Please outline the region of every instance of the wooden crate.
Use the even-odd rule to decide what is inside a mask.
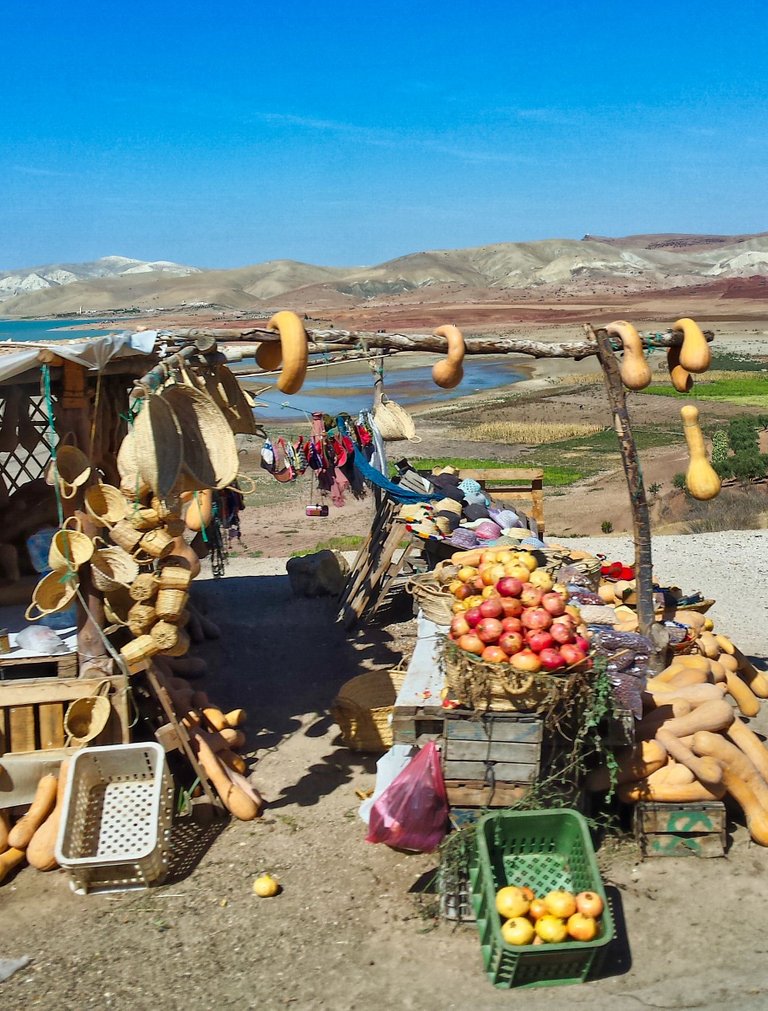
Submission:
[[[442,765],[445,779],[450,781],[487,782],[514,784],[529,784],[539,775],[543,726],[541,718],[532,715],[511,713],[478,715],[454,711],[445,717],[442,741]]]
[[[96,693],[105,678],[44,678],[40,679],[17,680],[0,683],[0,756],[29,753],[63,748],[66,743],[64,718],[68,705],[76,699],[90,696]],[[92,743],[97,744],[127,743],[130,739],[128,704],[128,679],[122,674],[109,677],[112,687],[109,696],[112,708],[111,717],[104,730]]]
[[[455,810],[459,811],[458,820],[460,824],[468,821],[467,809],[474,809],[508,807],[524,797],[528,791],[530,785],[524,784],[497,782],[491,785],[483,781],[468,781],[446,780],[445,784],[451,813]]]
[[[635,835],[641,850],[643,857],[692,856],[707,858],[724,856],[726,847],[726,820],[725,805],[720,801],[690,803],[666,803],[638,802],[634,814]]]
[[[73,678],[77,677],[78,663],[78,655],[76,651],[49,655],[14,655],[13,653],[0,655],[0,683],[19,679],[30,680],[48,677]]]

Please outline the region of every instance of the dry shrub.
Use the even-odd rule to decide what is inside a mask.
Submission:
[[[761,529],[765,527],[768,514],[768,486],[764,484],[751,484],[743,486],[724,487],[716,498],[706,501],[699,501],[682,492],[668,498],[663,504],[659,512],[659,521],[666,522],[673,520],[684,521],[690,533],[699,533],[738,530]],[[684,508],[677,497],[685,495]],[[677,508],[673,502],[673,498],[677,500]]]
[[[470,427],[462,434],[467,440],[513,444],[539,444],[555,442],[594,435],[603,431],[605,426],[596,424],[584,423],[528,422],[514,422],[499,421],[478,424]]]

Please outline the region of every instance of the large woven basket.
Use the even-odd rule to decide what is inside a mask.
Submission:
[[[393,735],[389,720],[399,690],[405,677],[405,671],[397,668],[370,672],[354,677],[342,686],[330,709],[331,715],[339,727],[346,746],[355,751],[385,752],[393,745]]]
[[[426,618],[439,625],[449,626],[453,615],[452,608],[455,598],[446,585],[439,582],[432,571],[411,578],[406,584],[406,588],[413,596]]]
[[[554,675],[543,672],[531,673],[517,672],[507,664],[486,663],[460,649],[447,639],[442,654],[442,660],[447,698],[459,702],[464,706],[478,711],[542,713],[549,710],[557,704],[568,683],[568,674]]]
[[[221,411],[209,396],[197,389],[184,385],[177,385],[164,388],[162,395],[180,423],[182,442],[182,468],[185,488],[209,488],[222,489],[236,480],[239,468],[238,452],[233,432]]]

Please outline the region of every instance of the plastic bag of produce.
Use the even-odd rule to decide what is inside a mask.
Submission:
[[[430,740],[376,800],[371,810],[366,841],[374,843],[384,843],[393,848],[419,852],[433,852],[445,834],[448,821],[448,801],[438,751],[434,743]]]

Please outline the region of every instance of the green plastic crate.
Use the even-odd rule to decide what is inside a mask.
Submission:
[[[513,811],[506,810],[490,813],[478,821],[475,854],[470,870],[470,886],[485,968],[490,981],[499,988],[549,986],[582,982],[599,968],[608,945],[614,937],[614,921],[605,893],[585,819],[574,809]],[[507,885],[528,886],[541,896],[554,889],[563,889],[576,893],[587,890],[595,891],[602,897],[605,907],[601,919],[602,933],[592,942],[568,941],[561,944],[514,946],[505,943],[501,935],[502,921],[494,905],[497,890]]]

